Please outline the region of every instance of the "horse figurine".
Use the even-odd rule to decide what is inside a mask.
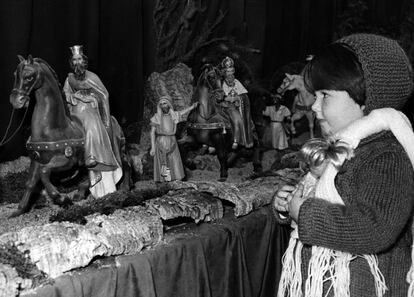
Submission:
[[[63,206],[73,203],[68,197],[61,194],[51,182],[50,177],[52,172],[66,171],[76,166],[85,166],[84,154],[85,134],[81,123],[71,118],[62,95],[57,75],[47,62],[39,58],[33,58],[29,55],[28,59],[18,56],[20,61],[15,72],[14,87],[10,96],[10,102],[15,109],[27,108],[30,100],[30,94],[34,91],[36,100],[31,122],[31,135],[26,145],[30,155],[31,161],[25,193],[19,204],[18,210],[11,216],[17,216],[29,211],[33,204],[32,193],[40,180],[43,184],[46,191],[55,204]],[[89,178],[86,182],[82,182],[79,186],[78,196],[83,198],[90,185]],[[123,148],[125,144],[123,134],[119,137],[123,140],[120,144],[123,165],[126,164]],[[113,133],[123,133],[115,119]],[[124,182],[129,182],[129,178],[124,178]]]
[[[218,159],[220,163],[220,181],[225,181],[228,176],[228,163],[233,140],[230,119],[220,108],[216,103],[224,99],[224,93],[221,86],[221,77],[219,69],[209,64],[207,64],[199,77],[196,88],[196,95],[198,98],[198,107],[191,112],[188,117],[187,126],[188,137],[181,144],[180,148],[184,157],[188,148],[192,145],[203,144],[214,148],[217,154]]]
[[[285,91],[290,90],[296,90],[299,92],[295,97],[292,109],[291,125],[291,130],[292,134],[296,134],[296,130],[294,124],[298,120],[305,116],[307,117],[309,125],[310,138],[314,138],[314,127],[315,115],[312,110],[312,106],[315,101],[315,97],[305,89],[303,78],[301,75],[293,75],[286,73],[286,76],[282,83],[276,92],[280,95],[283,95]]]

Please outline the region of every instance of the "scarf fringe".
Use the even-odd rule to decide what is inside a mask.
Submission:
[[[372,274],[374,278],[376,292],[376,296],[380,297],[384,296],[385,293],[388,289],[385,282],[385,279],[378,266],[378,260],[377,256],[373,255],[364,255],[363,258],[365,258],[370,268]]]
[[[323,296],[323,284],[329,279],[325,277],[331,273],[327,273],[333,270],[332,263],[331,259],[334,254],[332,250],[325,248],[317,246],[312,246],[312,254],[311,258],[309,262],[308,273],[308,277],[305,284],[305,297],[319,297]]]
[[[298,239],[295,254],[295,276],[292,282],[292,287],[294,289],[290,291],[291,296],[302,296],[302,282],[301,263],[302,265],[301,259],[302,255],[303,243],[299,240]]]
[[[332,276],[332,286],[334,290],[334,296],[349,297],[350,295],[350,291],[349,287],[350,281],[350,271],[349,266],[352,260],[356,258],[350,254],[342,252],[336,251],[333,265],[334,269]]]
[[[301,255],[303,244],[298,240],[292,236],[291,236],[288,247],[284,254],[282,258],[283,267],[281,276],[279,284],[277,297],[295,296],[302,297],[302,286],[301,263]]]
[[[412,247],[412,252],[411,256],[412,260],[410,269],[407,275],[407,277],[406,281],[408,282],[409,286],[408,292],[407,295],[409,297],[414,297],[414,243]]]

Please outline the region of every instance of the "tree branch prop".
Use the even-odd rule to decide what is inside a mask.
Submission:
[[[190,0],[186,1],[172,0],[158,0],[155,7],[153,15],[157,58],[156,71],[161,72],[171,68],[179,62],[191,60],[194,55],[199,49],[217,42],[221,42],[225,38],[212,38],[212,34],[222,22],[227,13],[220,12],[212,23],[204,19],[202,15],[207,9],[206,5],[202,6],[202,0]],[[202,29],[197,34],[194,30],[195,24],[200,24]]]

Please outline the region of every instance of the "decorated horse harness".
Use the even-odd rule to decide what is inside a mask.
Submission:
[[[43,154],[46,152],[54,152],[59,151],[64,153],[65,157],[69,158],[73,156],[75,152],[76,148],[84,147],[85,143],[85,138],[77,139],[66,139],[57,141],[49,142],[32,142],[30,136],[26,144],[26,148],[30,153],[31,157],[35,160],[41,163],[48,163],[50,160],[49,154]]]

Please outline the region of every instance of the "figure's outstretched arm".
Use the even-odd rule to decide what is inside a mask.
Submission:
[[[180,120],[181,121],[185,120],[185,119],[191,111],[197,107],[198,106],[198,102],[193,103],[191,106],[190,106],[180,111],[178,111],[179,116]]]

